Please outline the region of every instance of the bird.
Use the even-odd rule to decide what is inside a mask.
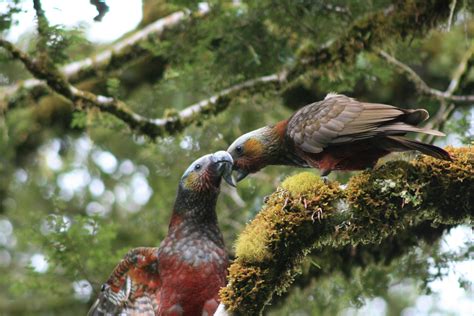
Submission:
[[[220,189],[221,177],[234,186],[231,176],[233,159],[226,151],[220,151],[213,154],[208,154],[194,161],[184,173],[179,184],[167,235],[158,247],[141,247],[130,250],[118,264],[102,287],[97,299],[89,311],[89,316],[108,315],[160,315],[175,316],[198,315],[213,315],[219,304],[218,291],[225,283],[229,262],[222,235],[219,229],[216,214],[216,204]]]
[[[448,152],[436,146],[407,138],[405,134],[410,132],[443,136],[444,133],[418,125],[430,117],[426,109],[404,109],[384,104],[360,102],[353,98],[338,93],[329,93],[324,100],[307,105],[298,110],[289,118],[272,125],[263,127],[240,136],[227,149],[234,159],[234,169],[237,181],[241,181],[250,173],[254,173],[269,165],[285,165],[320,169],[321,176],[326,177],[332,170],[363,170],[373,168],[380,158],[392,152],[416,150],[433,157],[450,161],[451,157]]]

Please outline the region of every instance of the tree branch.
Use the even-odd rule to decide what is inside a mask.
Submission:
[[[326,71],[333,66],[354,60],[358,53],[366,49],[370,49],[382,43],[388,38],[409,32],[420,32],[431,27],[448,16],[444,10],[448,7],[444,1],[438,0],[428,3],[416,1],[392,6],[387,9],[357,20],[347,33],[329,45],[315,50],[309,49],[302,51],[297,62],[289,71],[289,77],[293,79],[289,84],[285,83],[285,89],[291,89],[298,80],[298,76],[304,73],[319,71]],[[60,92],[61,84],[57,85],[50,81],[48,85],[55,91],[65,96],[69,99],[81,99],[86,105],[95,107],[112,114],[121,119],[133,129],[153,138],[169,133],[177,132],[200,118],[200,114],[217,113],[225,109],[230,101],[231,94],[257,86],[280,84],[287,76],[285,72],[254,79],[229,88],[208,99],[191,106],[171,118],[149,119],[127,110],[122,102],[106,97],[95,96],[87,92],[67,87]],[[50,78],[66,77],[73,81],[89,71],[92,67],[87,67],[93,60],[86,59],[68,70],[64,69]],[[148,30],[155,28],[163,30],[165,26],[174,25],[170,22],[166,22],[166,18],[161,20],[163,26],[158,28],[158,24],[151,25],[141,32],[129,38],[132,47],[149,33],[156,33]],[[112,50],[95,60],[99,60],[99,65],[109,65],[113,56]],[[183,17],[180,12],[172,15],[174,23],[178,23]],[[130,46],[124,40],[117,49],[121,50]],[[67,96],[72,90],[73,98]],[[451,96],[452,100],[462,96]],[[29,84],[30,89],[36,84]],[[66,79],[60,79],[67,83]]]
[[[84,106],[98,109],[104,112],[110,113],[124,122],[133,130],[153,138],[175,133],[198,121],[207,115],[219,113],[228,107],[232,98],[243,90],[254,89],[261,86],[278,85],[285,79],[284,74],[276,74],[262,77],[246,81],[221,91],[213,96],[190,106],[172,116],[163,118],[151,119],[142,116],[128,109],[125,103],[119,100],[112,98],[95,94],[75,88],[57,72],[53,69],[42,67],[36,63],[26,54],[6,40],[0,39],[0,46],[7,50],[13,57],[21,61],[30,72],[36,77],[40,79],[45,80],[50,88],[70,101],[78,108]]]
[[[396,67],[399,72],[407,76],[408,79],[414,83],[416,89],[419,93],[441,101],[450,102],[474,102],[474,95],[454,95],[452,94],[459,84],[459,79],[464,72],[468,61],[471,57],[474,51],[474,45],[472,45],[465,56],[469,56],[467,59],[463,58],[463,60],[460,64],[450,84],[449,88],[445,92],[429,87],[423,79],[421,79],[415,71],[408,66],[386,52],[382,50],[378,51],[378,55],[387,61],[387,62]]]
[[[35,10],[37,19],[38,20],[37,22],[38,26],[37,27],[40,38],[45,39],[47,38],[48,32],[48,21],[45,16],[44,10],[42,9],[41,2],[40,0],[33,0],[33,6]],[[43,49],[45,48],[44,46]]]
[[[463,56],[457,68],[454,73],[449,85],[445,93],[452,96],[459,86],[461,82],[463,77],[468,73],[468,69],[472,66],[471,60],[474,53],[474,41],[470,47]],[[454,112],[456,106],[452,103],[448,104],[446,100],[440,100],[440,106],[437,112],[433,118],[426,124],[426,127],[432,129],[443,129],[444,124],[451,116]],[[435,141],[435,136],[426,134],[422,136],[422,140],[431,144]]]
[[[291,283],[295,274],[295,270],[310,250],[331,248],[336,249],[349,245],[368,244],[379,244],[386,239],[400,234],[425,222],[430,222],[434,225],[457,225],[471,222],[474,218],[474,148],[448,148],[454,159],[453,163],[424,156],[411,162],[399,161],[388,162],[372,172],[364,172],[352,177],[346,188],[342,188],[336,183],[324,184],[315,174],[306,172],[287,179],[268,199],[260,212],[241,234],[236,243],[236,259],[229,269],[228,285],[222,289],[220,294],[221,300],[229,311],[236,315],[259,315],[275,293],[285,291]]]
[[[421,0],[413,1],[394,1],[394,4],[385,9],[366,16],[355,21],[351,28],[343,35],[326,46],[322,47],[317,47],[311,46],[301,50],[297,64],[290,71],[288,77],[291,82],[290,86],[297,85],[300,78],[309,72],[320,71],[327,71],[344,63],[349,63],[354,61],[356,57],[360,52],[374,49],[389,39],[400,37],[405,37],[409,34],[422,34],[442,21],[448,19],[450,11],[450,7],[448,2],[443,0],[437,0],[428,2]]]
[[[158,38],[163,38],[166,30],[171,29],[186,20],[190,13],[182,11],[173,13],[148,25],[130,36],[115,44],[110,48],[99,53],[93,57],[88,58],[68,64],[60,68],[61,75],[67,79],[70,83],[75,84],[90,78],[103,76],[105,73],[109,73],[121,68],[129,62],[149,54],[148,50],[144,48],[146,42],[152,42]],[[30,91],[44,86],[44,82],[37,79],[28,79],[21,83],[2,88],[2,93],[5,98],[12,98],[22,88]],[[206,6],[197,11],[199,15],[204,15],[209,12]]]

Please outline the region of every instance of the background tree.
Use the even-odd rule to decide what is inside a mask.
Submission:
[[[84,314],[108,273],[128,249],[139,246],[156,246],[166,233],[176,184],[184,168],[198,156],[224,148],[241,133],[289,116],[296,108],[324,97],[328,91],[338,91],[365,101],[428,109],[432,116],[428,124],[449,134],[440,144],[469,145],[473,139],[474,70],[474,25],[472,1],[284,1],[214,1],[198,4],[193,1],[143,1],[143,17],[137,28],[109,45],[90,43],[81,29],[52,24],[40,1],[13,0],[1,5],[0,83],[0,310],[6,314]],[[429,292],[432,281],[447,275],[452,264],[472,260],[472,232],[458,227],[472,222],[472,212],[456,222],[446,223],[429,218],[396,237],[382,238],[366,245],[351,242],[335,250],[330,247],[318,247],[298,266],[302,269],[288,293],[274,297],[266,311],[273,315],[321,315],[350,312],[350,307],[360,308],[366,299],[372,299],[372,308],[383,305],[387,316],[418,309],[419,295]],[[299,172],[290,168],[270,167],[241,183],[237,192],[225,186],[218,206],[220,225],[230,251],[239,231],[259,212],[264,200],[287,175]],[[35,32],[20,37],[15,43],[6,39],[22,10],[35,12]],[[457,226],[457,232],[471,233],[471,238],[460,249],[446,249],[446,234]],[[97,19],[106,19],[114,10],[106,1],[90,1],[97,9]],[[426,312],[444,309],[429,295]],[[352,174],[333,174],[331,178],[345,183]],[[462,278],[459,282],[472,296],[472,286]],[[473,188],[472,176],[463,183],[463,190]]]

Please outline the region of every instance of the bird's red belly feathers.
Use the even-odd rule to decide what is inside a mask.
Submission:
[[[224,262],[214,261],[190,264],[189,262],[183,262],[180,257],[170,256],[165,260],[161,259],[160,268],[167,270],[166,274],[161,273],[162,287],[157,295],[157,299],[160,303],[157,315],[206,315],[213,315],[218,306],[218,292],[221,287],[225,286],[225,280],[227,268],[227,261]]]
[[[368,141],[365,142],[358,142],[348,145],[330,146],[326,148],[320,153],[315,154],[304,152],[302,155],[307,162],[312,166],[324,170],[361,170],[373,167],[376,163],[378,159],[390,153],[388,151],[380,148]]]

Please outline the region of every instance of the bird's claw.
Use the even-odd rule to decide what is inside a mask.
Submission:
[[[317,211],[313,211],[311,216],[312,222],[313,224],[316,220],[316,217],[320,223],[322,218],[323,212],[322,208],[319,207],[315,210]]]

